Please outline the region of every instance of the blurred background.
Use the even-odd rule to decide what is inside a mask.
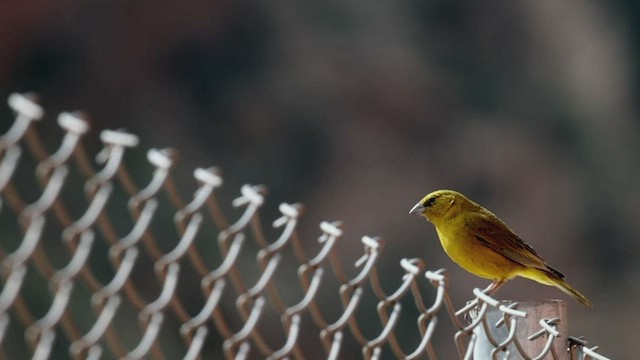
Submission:
[[[640,226],[640,129],[638,102],[640,98],[640,5],[629,1],[388,1],[186,1],[128,2],[32,0],[4,2],[0,17],[0,100],[15,92],[34,91],[40,93],[51,124],[60,111],[82,109],[92,115],[92,133],[87,136],[89,150],[99,148],[98,130],[124,128],[140,136],[142,150],[128,161],[143,185],[151,171],[144,157],[145,149],[171,147],[180,151],[180,166],[175,176],[188,199],[196,185],[191,172],[196,167],[220,166],[226,176],[222,197],[228,205],[244,183],[265,184],[270,190],[264,217],[267,224],[276,218],[279,202],[302,202],[307,206],[300,230],[305,241],[315,245],[321,220],[343,220],[346,234],[339,247],[346,264],[362,254],[361,235],[379,235],[387,242],[379,267],[388,292],[398,287],[403,272],[398,263],[403,257],[423,257],[430,269],[447,268],[452,277],[451,294],[458,307],[472,296],[472,288],[487,286],[487,281],[470,276],[445,257],[432,226],[407,212],[421,197],[435,189],[457,189],[492,210],[593,301],[595,308],[586,310],[555,289],[521,280],[511,281],[496,297],[519,300],[554,298],[568,300],[571,335],[583,335],[606,356],[631,359],[638,351],[624,334],[634,331],[640,322],[639,246]],[[1,130],[5,132],[14,118],[6,105],[0,107]],[[445,324],[438,332],[447,347],[454,346]],[[60,131],[51,126],[51,152],[59,144]],[[166,238],[166,249],[171,249],[177,238]],[[413,318],[406,322],[415,333]]]

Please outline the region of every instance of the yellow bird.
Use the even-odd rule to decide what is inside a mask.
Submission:
[[[448,256],[464,269],[473,274],[493,281],[486,291],[489,295],[496,292],[507,280],[519,276],[533,280],[544,285],[555,286],[586,307],[592,307],[592,303],[583,295],[564,280],[564,275],[550,266],[527,244],[514,233],[507,225],[491,212],[458,192],[450,190],[438,190],[427,195],[410,210],[410,214],[420,214],[433,224],[443,247]]]

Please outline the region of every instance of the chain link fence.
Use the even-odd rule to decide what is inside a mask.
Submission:
[[[400,264],[405,273],[392,293],[383,290],[377,266],[385,242],[375,237],[362,237],[363,255],[354,265],[342,259],[335,246],[343,234],[340,222],[321,222],[319,240],[313,248],[298,235],[297,226],[304,209],[300,204],[280,204],[281,217],[273,222],[273,230],[263,227],[259,213],[265,202],[266,187],[244,185],[232,205],[242,213],[236,220],[228,220],[215,192],[224,182],[217,168],[197,168],[193,174],[198,184],[191,200],[183,200],[171,175],[177,158],[173,149],[149,150],[146,157],[153,170],[146,185],[139,187],[124,162],[124,153],[138,145],[138,136],[122,131],[105,130],[99,134],[104,147],[96,156],[97,171],[81,141],[90,127],[81,113],[61,113],[57,121],[64,134],[55,152],[49,155],[44,144],[57,136],[41,136],[37,128],[44,112],[32,94],[12,94],[8,101],[16,116],[12,126],[0,139],[0,214],[2,289],[0,296],[0,341],[2,358],[144,359],[203,358],[247,359],[308,359],[369,358],[436,359],[443,354],[434,343],[438,322],[450,321],[455,330],[449,338],[461,359],[504,358],[545,359],[606,359],[580,338],[565,337],[563,302],[550,304],[558,316],[535,312],[550,305],[501,302],[475,289],[476,298],[461,309],[455,309],[447,291],[448,279],[445,270],[429,271],[420,259],[403,259]],[[415,316],[413,329],[398,324],[402,311]],[[374,302],[375,310],[362,316],[364,301]],[[333,298],[327,296],[327,282],[336,284]],[[415,333],[416,343],[404,341],[408,331]],[[353,269],[356,276],[346,275]]]

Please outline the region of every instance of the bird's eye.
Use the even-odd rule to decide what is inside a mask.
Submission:
[[[428,199],[427,200],[424,204],[424,207],[428,207],[432,205],[435,202],[436,198],[437,197],[432,197]]]

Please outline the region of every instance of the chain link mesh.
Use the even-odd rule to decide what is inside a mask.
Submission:
[[[321,222],[317,250],[314,254],[298,235],[297,226],[304,209],[300,204],[280,204],[281,217],[273,222],[275,240],[269,241],[258,214],[265,203],[266,187],[244,185],[232,205],[242,211],[237,220],[228,221],[215,194],[224,181],[217,168],[197,168],[193,174],[198,186],[189,202],[182,199],[171,176],[177,158],[173,149],[149,150],[146,158],[154,170],[147,184],[139,189],[123,162],[125,153],[138,145],[138,136],[122,131],[103,130],[100,135],[103,147],[96,157],[100,169],[96,171],[81,141],[90,126],[82,113],[61,113],[57,121],[64,134],[56,152],[48,154],[35,123],[43,117],[43,110],[32,94],[12,94],[8,104],[17,114],[12,126],[0,140],[0,229],[3,235],[0,251],[3,287],[0,296],[0,341],[3,359],[16,358],[21,352],[36,360],[64,356],[76,359],[209,358],[243,359],[252,358],[285,359],[344,358],[346,348],[357,348],[366,360],[390,356],[406,359],[439,358],[433,339],[438,322],[448,318],[455,328],[454,342],[460,359],[474,358],[479,328],[490,329],[487,312],[499,312],[498,325],[509,334],[503,341],[489,334],[493,359],[517,355],[527,359],[605,358],[579,338],[562,339],[557,326],[561,318],[540,319],[539,330],[524,338],[515,336],[520,320],[528,315],[515,303],[500,302],[475,289],[476,299],[461,309],[455,309],[447,291],[448,279],[445,270],[429,271],[421,259],[405,259],[399,264],[405,272],[396,291],[384,292],[376,265],[384,248],[382,239],[365,236],[361,240],[364,249],[362,257],[354,264],[358,274],[349,278],[335,245],[343,235],[340,222]],[[415,305],[419,342],[408,348],[398,331],[400,314],[412,301]],[[376,299],[376,312],[366,317],[379,320],[379,330],[376,336],[367,336],[371,327],[355,316],[368,292]],[[177,245],[167,251],[163,250],[165,233],[170,229],[161,212],[170,213],[178,235]],[[295,283],[282,287],[277,270],[284,266],[297,273],[299,298],[293,295]],[[330,279],[337,283],[339,301],[327,304],[322,285]],[[539,340],[545,343],[540,353],[526,354],[522,343]],[[108,206],[119,198],[126,200],[126,211]],[[565,340],[566,354],[555,351],[552,343]],[[247,262],[257,262],[256,272],[247,276]],[[60,260],[60,244],[69,253]],[[217,244],[211,240],[211,233],[217,234]],[[29,186],[28,176],[38,182]],[[193,292],[199,282],[201,293]],[[318,339],[320,346],[308,345]]]

